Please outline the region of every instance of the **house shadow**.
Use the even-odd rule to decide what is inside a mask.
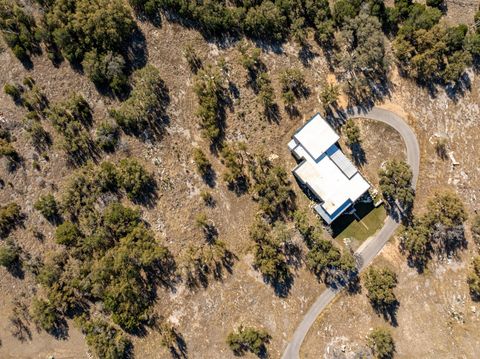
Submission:
[[[335,238],[354,222],[361,220],[365,217],[372,211],[376,208],[373,201],[369,202],[359,202],[355,203],[353,207],[356,210],[352,214],[351,211],[346,212],[341,215],[333,221],[330,227],[332,231],[332,237]]]

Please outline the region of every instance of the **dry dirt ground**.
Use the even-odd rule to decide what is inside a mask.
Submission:
[[[301,358],[353,358],[361,352],[368,354],[365,337],[375,327],[390,327],[396,346],[396,358],[479,358],[478,334],[480,327],[480,307],[470,299],[465,278],[466,264],[472,252],[463,253],[460,258],[432,264],[427,273],[420,275],[415,270],[407,266],[404,256],[399,252],[397,241],[391,241],[372,265],[387,266],[397,272],[399,283],[395,292],[400,304],[396,316],[397,324],[392,326],[374,312],[363,290],[361,294],[350,296],[342,294],[317,320],[308,335],[302,347]]]
[[[266,63],[276,91],[281,117],[279,123],[270,123],[261,116],[260,108],[252,91],[246,87],[246,71],[240,66],[238,50],[233,46],[219,46],[207,42],[195,31],[164,21],[160,28],[147,23],[138,23],[145,36],[149,62],[159,68],[170,91],[171,103],[168,109],[170,120],[163,140],[153,143],[145,143],[123,135],[121,148],[111,159],[132,156],[142,161],[154,174],[159,185],[158,200],[153,208],[143,208],[144,217],[152,226],[158,238],[164,241],[179,260],[185,247],[201,240],[201,233],[195,228],[194,217],[202,210],[214,219],[220,238],[238,258],[231,274],[226,272],[222,281],[211,281],[208,288],[191,292],[180,284],[172,292],[160,291],[155,311],[175,324],[186,341],[188,358],[233,358],[225,342],[226,335],[240,323],[264,327],[273,337],[269,350],[272,358],[278,357],[305,311],[324,287],[303,267],[297,270],[293,286],[287,298],[279,298],[252,268],[248,230],[257,208],[249,195],[237,196],[227,189],[221,178],[224,168],[219,159],[209,154],[217,175],[216,185],[211,191],[217,203],[215,208],[207,209],[202,205],[199,194],[206,186],[195,172],[191,152],[194,146],[201,146],[206,153],[209,147],[201,137],[195,116],[196,100],[192,87],[193,79],[182,54],[182,49],[191,44],[198,50],[204,62],[215,64],[222,56],[231,67],[229,78],[239,88],[240,96],[233,100],[233,110],[227,110],[227,140],[244,140],[248,145],[248,151],[254,153],[261,151],[278,156],[276,161],[289,169],[295,166],[286,145],[294,130],[319,110],[318,89],[327,74],[327,64],[319,48],[312,48],[317,55],[306,68],[298,60],[297,47],[286,43],[281,52],[265,51],[261,57]],[[405,113],[418,135],[422,151],[422,168],[418,191],[418,209],[433,188],[450,185],[459,191],[471,210],[475,209],[480,163],[476,148],[480,135],[478,120],[479,80],[470,72],[471,88],[459,101],[452,101],[442,89],[433,98],[425,91],[393,74],[393,93],[383,106]],[[50,152],[50,162],[38,157],[28,143],[20,122],[24,113],[2,92],[0,96],[0,112],[2,122],[11,129],[16,138],[14,145],[24,159],[23,167],[9,174],[3,165],[0,176],[7,186],[0,192],[0,203],[18,201],[27,217],[24,227],[11,234],[25,251],[40,257],[55,247],[52,228],[32,207],[39,195],[50,192],[60,193],[72,171],[59,150],[54,147]],[[43,333],[39,334],[30,323],[31,338],[22,343],[11,336],[10,318],[14,298],[28,302],[37,288],[28,271],[23,279],[15,278],[0,267],[0,358],[45,358],[48,354],[60,358],[87,358],[86,348],[81,335],[71,324],[68,340],[58,341]],[[25,75],[33,76],[52,102],[64,99],[74,91],[80,91],[94,108],[94,118],[97,123],[108,116],[108,109],[115,105],[115,100],[100,96],[88,79],[73,70],[65,62],[57,69],[43,56],[34,59],[32,71],[25,70],[7,49],[0,54],[0,84],[11,81],[20,82]],[[430,275],[429,290],[443,293],[438,298],[431,296],[431,301],[451,300],[451,291],[442,282],[454,283],[450,276],[452,271],[458,275],[459,294],[468,303],[464,282],[464,262],[446,265],[421,278],[404,266],[405,261],[391,248],[394,258],[391,263],[400,275],[400,283],[414,283],[402,280],[408,276],[418,281],[418,298],[411,297],[411,310],[406,312],[408,296],[400,297],[399,327],[395,333],[400,353],[407,345],[407,338],[425,336],[440,349],[441,345],[435,333],[424,330],[440,310],[433,311],[414,327],[402,329],[402,321],[414,317],[419,310],[426,278]],[[398,156],[403,150],[398,137],[387,129],[365,122],[361,126],[368,161],[363,171],[374,184],[378,167],[387,156]],[[312,95],[297,104],[301,116],[291,119],[283,110],[280,98],[279,72],[290,67],[303,67]],[[141,358],[164,358],[170,355],[160,346],[157,333],[153,332],[143,338],[133,337],[136,357]],[[453,167],[451,162],[438,159],[429,140],[437,132],[447,133],[450,147],[459,165]],[[318,323],[334,327],[338,336],[345,336],[349,342],[364,336],[367,331],[345,326],[349,331],[342,332],[337,312],[329,320]],[[351,315],[368,315],[368,307],[363,294],[338,301],[332,309],[344,300],[363,302],[364,311],[348,305]],[[326,339],[309,338],[304,348],[322,354],[326,340],[336,339],[332,336]],[[310,203],[297,188],[292,178],[298,206],[307,209]],[[459,329],[470,327],[467,319],[466,324],[458,325],[459,343],[474,332]],[[33,229],[44,232],[45,240],[41,242],[34,238]],[[463,309],[465,319],[472,315],[468,304]],[[42,168],[36,171],[32,166],[35,159]],[[404,335],[404,344],[400,340],[400,335]],[[371,315],[369,320],[380,320]]]

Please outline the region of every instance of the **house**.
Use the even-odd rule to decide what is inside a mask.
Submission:
[[[327,224],[331,223],[354,204],[370,187],[368,183],[351,162],[343,153],[338,145],[339,136],[333,129],[320,115],[318,113],[294,134],[288,146],[295,158],[301,162],[293,169],[293,173],[300,183],[308,187],[320,202],[315,207],[316,212],[324,219]]]

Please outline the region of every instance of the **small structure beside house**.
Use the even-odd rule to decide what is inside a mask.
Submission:
[[[316,114],[294,134],[288,146],[293,155],[300,163],[294,168],[293,173],[300,183],[305,186],[315,195],[319,203],[315,206],[315,210],[324,220],[327,224],[331,223],[354,204],[371,187],[351,162],[343,153],[338,145],[339,136],[320,114]]]

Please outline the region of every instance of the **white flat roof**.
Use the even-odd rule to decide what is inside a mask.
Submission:
[[[323,202],[318,205],[316,210],[329,224],[365,193],[370,187],[369,183],[365,180],[354,165],[349,161],[336,144],[339,138],[337,134],[321,116],[317,114],[294,135],[288,146],[297,159],[304,159],[293,171],[296,177],[303,183]]]
[[[317,114],[293,135],[294,139],[305,148],[313,159],[317,159],[329,148],[339,140],[339,136],[325,120],[318,114]]]
[[[325,210],[331,216],[349,200],[353,203],[371,187],[358,172],[349,179],[331,159],[330,157],[326,156],[316,163],[310,160],[306,160],[295,169],[295,173],[299,179],[306,184],[313,191],[316,196],[324,202],[322,206]]]

